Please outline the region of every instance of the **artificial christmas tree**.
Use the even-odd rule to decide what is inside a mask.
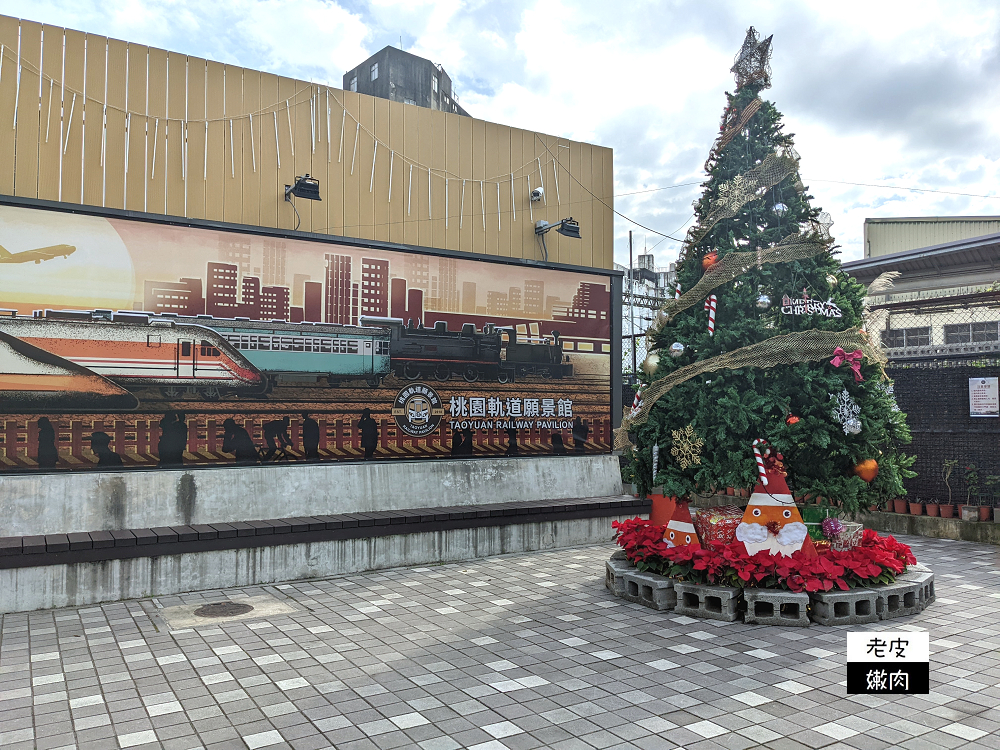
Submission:
[[[644,366],[642,403],[625,415],[616,446],[634,449],[639,490],[662,484],[665,495],[683,497],[729,486],[752,487],[756,480],[753,442],[761,439],[783,455],[788,484],[795,496],[821,496],[856,510],[906,493],[901,483],[913,461],[897,447],[910,439],[904,416],[895,405],[879,342],[864,330],[865,287],[843,274],[829,230],[831,221],[812,205],[798,174],[798,156],[773,104],[759,97],[770,84],[770,37],[762,41],[751,26],[733,69],[738,87],[728,96],[719,135],[705,166],[709,177],[695,206],[696,223],[688,233],[677,267],[680,296],[663,306],[647,336],[651,354]],[[655,478],[652,471],[654,445],[660,457]]]

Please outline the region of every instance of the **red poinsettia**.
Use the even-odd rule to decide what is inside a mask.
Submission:
[[[889,583],[916,561],[910,547],[890,537],[882,537],[872,530],[865,530],[860,546],[848,551],[829,550],[811,558],[800,550],[789,556],[773,555],[764,550],[750,556],[741,541],[706,549],[688,546],[669,548],[663,540],[665,528],[638,518],[614,524],[618,544],[624,548],[628,559],[641,569],[696,583],[745,587],[785,588],[795,592],[813,592]]]

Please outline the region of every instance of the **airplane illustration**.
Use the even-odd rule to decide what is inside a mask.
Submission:
[[[0,263],[20,263],[33,262],[38,264],[46,260],[50,260],[60,256],[66,258],[76,251],[76,247],[64,244],[59,244],[15,253],[11,253],[2,246],[0,246]]]

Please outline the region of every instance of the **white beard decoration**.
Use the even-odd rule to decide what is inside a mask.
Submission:
[[[791,522],[784,525],[777,535],[777,540],[778,544],[783,546],[790,545],[801,545],[804,541],[808,533],[806,525],[801,522]]]
[[[743,522],[738,525],[736,532],[736,539],[745,544],[759,544],[765,542],[768,537],[768,531],[766,527],[760,524],[754,524]]]

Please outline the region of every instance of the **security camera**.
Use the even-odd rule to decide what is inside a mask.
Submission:
[[[540,187],[531,191],[530,198],[532,202],[536,202],[541,201],[544,197],[544,190]]]

